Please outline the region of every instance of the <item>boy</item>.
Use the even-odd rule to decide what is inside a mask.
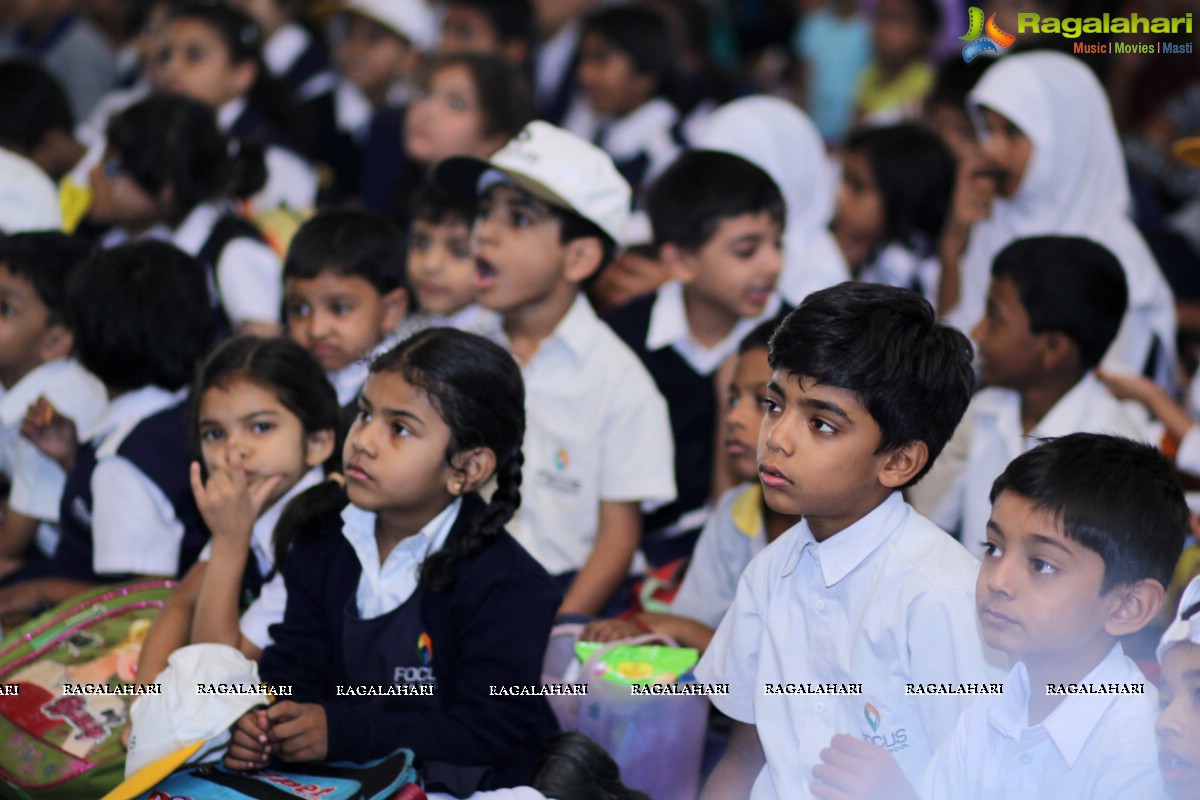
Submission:
[[[1157,650],[1158,659],[1161,665],[1160,710],[1156,723],[1160,762],[1168,795],[1175,800],[1197,800],[1200,796],[1200,670],[1200,577],[1194,578],[1183,593],[1174,622],[1164,633]]]
[[[611,603],[619,609],[627,598],[613,597],[627,581],[641,537],[641,504],[671,502],[675,495],[670,427],[665,403],[635,355],[595,315],[579,287],[613,258],[629,216],[630,190],[607,155],[592,144],[545,122],[532,122],[487,162],[465,157],[446,159],[435,169],[434,180],[448,191],[481,198],[474,229],[479,303],[501,314],[504,337],[524,373],[527,415],[520,519],[512,527],[515,536],[559,581],[566,593],[559,613],[595,615]]]
[[[503,57],[524,74],[528,74],[535,38],[533,9],[530,0],[451,0],[446,3],[439,52],[445,53],[466,52],[493,53]]]
[[[938,800],[1001,797],[1062,798],[1158,798],[1163,792],[1153,740],[1157,695],[1133,661],[1124,655],[1119,638],[1137,632],[1155,619],[1187,532],[1189,512],[1171,465],[1155,448],[1118,437],[1080,433],[1054,439],[1015,459],[996,481],[991,493],[992,513],[986,529],[986,555],[976,583],[976,604],[986,643],[1019,659],[1003,683],[1003,693],[979,699],[961,717],[952,736],[941,746],[913,795],[888,753],[847,737],[837,737],[814,775],[828,785],[813,791],[820,797],[916,797]]]
[[[702,797],[768,800],[807,797],[811,769],[834,734],[846,731],[882,744],[896,754],[906,775],[917,777],[966,704],[960,697],[907,697],[905,683],[984,682],[1001,670],[988,664],[970,604],[978,562],[960,545],[906,505],[898,491],[920,479],[937,456],[966,408],[973,380],[970,344],[961,333],[939,324],[930,305],[911,290],[868,284],[845,283],[809,295],[772,336],[769,356],[774,373],[764,401],[766,412],[758,442],[758,469],[767,505],[776,512],[804,517],[746,567],[734,600],[695,672],[700,682],[729,683],[730,695],[714,698],[715,706],[736,720],[727,751],[711,775]],[[834,692],[811,697],[832,684]]]
[[[1117,334],[1126,311],[1127,293],[1123,269],[1105,247],[1085,239],[1061,236],[1042,236],[1016,240],[999,253],[994,263],[985,314],[971,332],[978,346],[985,389],[974,396],[962,422],[927,480],[910,491],[910,502],[946,530],[960,532],[962,541],[974,548],[990,514],[987,496],[996,477],[1013,458],[1032,447],[1038,439],[1085,431],[1110,433],[1145,440],[1148,422],[1135,405],[1118,402],[1092,373]]]
[[[64,317],[69,276],[90,255],[91,247],[82,241],[59,233],[24,233],[0,241],[0,375],[4,391],[0,404],[0,455],[12,482],[8,497],[0,508],[0,574],[25,562],[25,566],[18,574],[28,578],[36,573],[54,553],[58,542],[59,504],[66,476],[62,467],[19,434],[28,408],[42,397],[82,428],[88,427],[108,402],[102,384],[70,357],[74,336]]]
[[[301,226],[290,244],[284,267],[284,322],[288,336],[311,353],[324,370],[337,392],[340,407],[352,404],[366,380],[370,356],[387,349],[394,341],[390,335],[405,316],[409,301],[402,241],[390,223],[376,215],[360,211],[324,211]]]
[[[861,124],[882,125],[919,117],[922,105],[934,82],[934,71],[928,60],[930,47],[942,24],[942,11],[937,0],[881,0],[875,7],[872,34],[874,60],[860,74],[856,96],[858,120]]]
[[[713,377],[721,363],[735,352],[739,341],[758,324],[778,314],[782,302],[773,290],[782,265],[780,244],[783,233],[784,203],[779,189],[767,173],[743,158],[729,153],[699,150],[686,152],[651,187],[646,204],[661,261],[675,277],[653,293],[606,314],[606,321],[645,364],[668,403],[675,446],[676,501],[646,516],[643,549],[652,564],[661,564],[690,554],[709,509],[717,420]]]

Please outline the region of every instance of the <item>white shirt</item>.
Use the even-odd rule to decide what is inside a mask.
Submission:
[[[314,208],[318,186],[316,173],[307,161],[290,149],[268,144],[264,150],[264,158],[267,175],[265,185],[250,199],[250,203],[256,212],[265,212],[282,207],[302,211]],[[230,101],[217,110],[216,116],[218,128],[227,135],[247,106],[246,100],[240,97]]]
[[[653,98],[622,117],[614,118],[597,114],[587,103],[585,98],[579,96],[574,99],[562,123],[563,128],[599,145],[618,163],[632,160],[643,154],[648,158],[648,165],[642,180],[643,185],[648,185],[682,152],[682,148],[674,138],[673,129],[679,118],[677,109],[664,98]]]
[[[893,494],[863,518],[820,544],[803,520],[757,555],[743,573],[734,601],[695,671],[699,682],[730,683],[730,695],[713,698],[714,704],[733,719],[756,726],[767,762],[752,787],[752,800],[792,800],[810,796],[811,769],[836,732],[862,736],[890,750],[911,782],[917,779],[940,743],[950,734],[967,701],[958,696],[905,696],[907,682],[980,683],[998,680],[1004,671],[1000,654],[987,652],[979,633],[973,595],[979,563],[959,544]],[[861,683],[862,696],[765,695],[765,684],[810,683]]]
[[[370,371],[370,364],[380,355],[391,349],[401,340],[396,332],[389,334],[373,347],[368,353],[337,371],[326,373],[326,377],[335,389],[339,406],[343,407],[354,402],[364,386]]]
[[[778,312],[782,302],[777,294],[772,293],[762,311],[756,318],[740,318],[727,335],[711,347],[704,347],[695,341],[688,326],[684,296],[684,286],[681,281],[673,280],[666,283],[658,289],[651,311],[645,345],[650,352],[670,346],[687,362],[694,372],[701,375],[711,375],[725,359],[736,353],[741,340],[763,321],[773,318]]]
[[[673,442],[666,404],[643,364],[609,327],[598,319],[582,293],[551,335],[523,369],[526,397],[526,426],[521,507],[508,527],[514,536],[552,575],[580,569],[590,554],[598,531],[601,501],[661,504],[675,499]],[[632,569],[641,567],[636,556]]]
[[[395,336],[397,341],[402,341],[423,330],[434,327],[448,327],[479,335],[498,343],[503,341],[501,316],[496,312],[473,303],[447,315],[417,312],[407,315],[396,328]]]
[[[155,386],[147,386],[120,396],[113,400],[81,438],[84,442],[100,437],[96,455],[97,463],[91,478],[92,506],[93,569],[98,575],[117,574],[175,575],[178,571],[179,552],[185,529],[176,517],[173,505],[154,482],[129,461],[117,455],[117,450],[134,428],[145,419],[181,401],[184,393],[173,393]]]
[[[741,575],[752,559],[767,546],[762,487],[759,482],[734,486],[723,494],[700,534],[684,579],[670,607],[670,613],[699,621],[715,629],[733,601]]]
[[[30,371],[0,399],[0,423],[6,435],[5,445],[12,448],[10,457],[12,485],[8,499],[11,509],[40,522],[36,535],[37,548],[46,556],[54,555],[59,537],[58,523],[60,502],[67,476],[61,466],[43,453],[29,440],[18,434],[28,408],[40,396],[45,395],[59,413],[73,420],[78,431],[89,428],[108,403],[106,391],[102,383],[72,359],[58,359],[42,364]]]
[[[1165,796],[1157,760],[1154,725],[1157,714],[1157,692],[1117,643],[1080,684],[1144,684],[1145,694],[1068,695],[1057,708],[1038,725],[1028,726],[1028,706],[1032,692],[1045,692],[1045,686],[1031,687],[1024,663],[1018,663],[1005,679],[1003,695],[981,697],[962,714],[951,738],[940,747],[918,787],[921,798],[955,800],[1025,798],[1032,800],[1132,800],[1154,800]]]
[[[910,500],[916,508],[946,530],[961,530],[963,543],[975,554],[979,556],[991,510],[989,498],[992,485],[1011,460],[1036,446],[1041,439],[1081,432],[1106,433],[1146,441],[1150,431],[1149,420],[1144,410],[1135,403],[1119,401],[1089,372],[1052,407],[1028,435],[1022,432],[1019,393],[1012,389],[993,388],[980,391],[973,398],[954,435],[923,480],[908,490]]]
[[[62,214],[56,187],[47,175],[33,162],[11,151],[0,148],[0,232],[10,234],[40,230],[62,230]]]
[[[353,548],[360,562],[362,572],[356,593],[356,604],[361,619],[375,618],[396,609],[411,597],[418,587],[420,566],[430,554],[442,548],[456,520],[462,505],[462,498],[457,498],[416,534],[405,539],[395,545],[381,565],[375,531],[377,514],[349,505],[342,512],[343,534]]]

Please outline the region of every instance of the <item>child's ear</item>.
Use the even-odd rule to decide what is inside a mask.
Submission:
[[[1041,365],[1045,372],[1055,372],[1060,370],[1077,356],[1078,349],[1070,337],[1060,332],[1047,332],[1040,335],[1042,340]]]
[[[564,277],[573,284],[581,284],[598,271],[602,265],[604,249],[598,237],[592,236],[586,236],[571,240],[566,245],[566,250],[564,258]]]
[[[471,450],[459,452],[452,460],[455,473],[448,479],[447,490],[451,495],[458,496],[476,491],[486,483],[494,474],[496,466],[496,457],[494,451],[485,447],[479,447]]]
[[[334,430],[326,429],[307,434],[305,438],[305,463],[310,468],[320,465],[330,458],[333,453],[336,438]]]
[[[253,60],[248,59],[234,67],[233,84],[239,96],[247,94],[253,86],[258,76],[258,68]]]
[[[386,335],[395,329],[404,318],[408,310],[409,298],[407,290],[402,287],[398,287],[381,296],[384,312],[381,324],[381,335]]]
[[[674,244],[666,243],[660,247],[660,259],[671,277],[685,283],[690,283],[695,277],[695,258],[691,253]]]
[[[73,348],[73,331],[65,325],[60,323],[48,325],[42,335],[39,347],[39,354],[43,363],[69,356]]]
[[[1115,637],[1119,637],[1139,631],[1156,618],[1165,601],[1165,589],[1157,580],[1146,578],[1131,585],[1119,586],[1110,590],[1114,595],[1114,606],[1105,624],[1106,632]]]
[[[922,471],[929,459],[929,448],[924,441],[912,441],[890,451],[886,454],[878,476],[881,485],[890,488],[898,488],[905,485]]]

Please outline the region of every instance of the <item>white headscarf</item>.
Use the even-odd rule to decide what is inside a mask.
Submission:
[[[809,293],[851,279],[847,265],[828,228],[833,213],[835,194],[834,176],[819,133],[808,117],[794,105],[777,97],[752,96],[733,101],[715,110],[705,122],[693,145],[697,148],[724,151],[743,157],[766,171],[777,183],[787,204],[786,230],[784,240],[784,263],[777,287],[781,297],[797,306]]]
[[[1200,613],[1196,613],[1189,620],[1185,620],[1181,617],[1193,606],[1200,602],[1200,576],[1192,579],[1182,594],[1177,612],[1173,622],[1162,635],[1156,654],[1160,664],[1165,652],[1177,643],[1185,642],[1200,645]]]
[[[1003,58],[987,71],[970,95],[971,109],[980,125],[979,107],[988,107],[1012,121],[1033,142],[1032,154],[1015,196],[996,200],[990,218],[975,224],[963,263],[960,302],[948,319],[963,330],[968,330],[983,314],[992,261],[1001,249],[1016,238],[1046,234],[1071,235],[1089,238],[1106,246],[1122,263],[1129,288],[1129,308],[1117,337],[1102,362],[1106,368],[1125,373],[1141,374],[1156,336],[1165,356],[1158,365],[1165,375],[1173,371],[1175,323],[1173,296],[1144,240],[1128,216],[1131,205],[1125,165],[1108,101],[1100,84],[1086,65],[1068,55],[1052,52],[1031,52]]]

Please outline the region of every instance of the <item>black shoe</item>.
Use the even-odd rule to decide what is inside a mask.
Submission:
[[[621,784],[619,766],[602,747],[586,736],[577,732],[562,732],[551,738],[543,750],[542,757],[530,785],[551,800],[651,800],[648,795]]]

